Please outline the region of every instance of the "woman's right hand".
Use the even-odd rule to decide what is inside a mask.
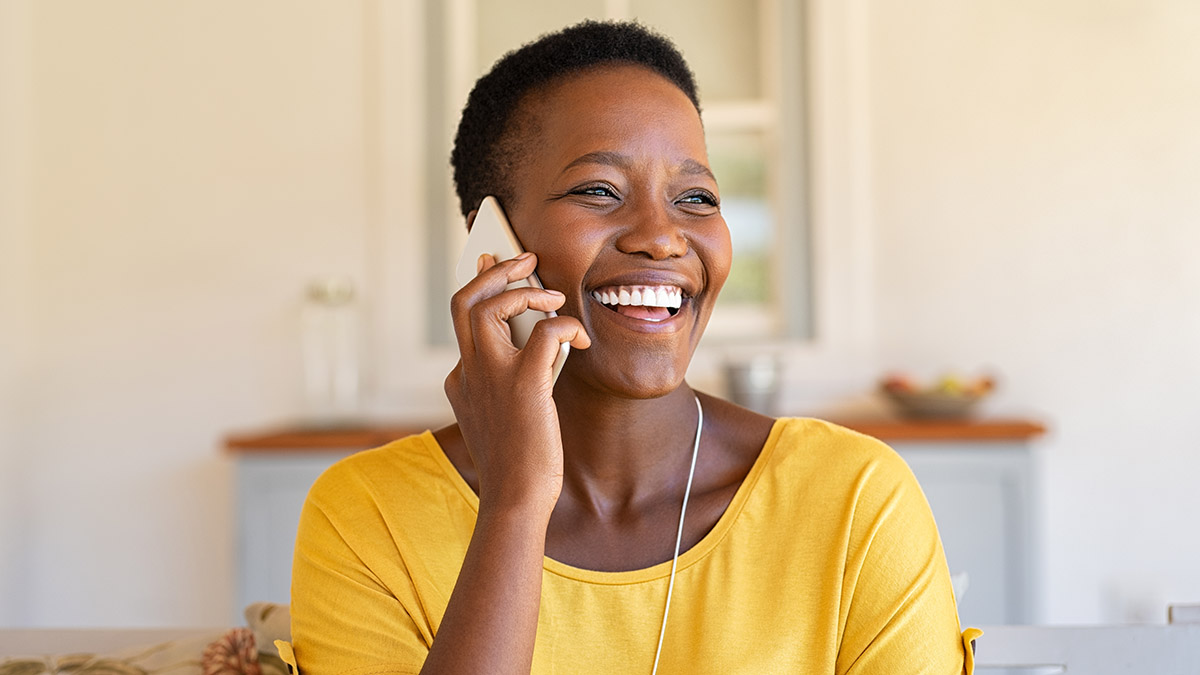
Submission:
[[[591,344],[582,324],[574,317],[560,316],[539,320],[523,350],[514,346],[507,319],[528,310],[555,311],[566,301],[560,292],[529,287],[506,290],[507,284],[531,276],[536,266],[536,256],[528,252],[499,264],[489,255],[480,256],[478,275],[452,296],[451,311],[461,359],[445,380],[445,392],[452,406],[479,479],[481,511],[492,508],[543,508],[547,519],[561,492],[563,471],[561,434],[554,400],[552,367],[562,342],[582,350]]]
[[[537,259],[529,253],[498,264],[488,255],[481,256],[478,275],[453,296],[451,310],[461,358],[444,383],[478,479],[480,504],[476,523],[456,582],[422,673],[458,673],[471,672],[530,673],[538,622],[546,533],[550,516],[562,490],[563,460],[561,433],[553,396],[553,364],[562,342],[581,350],[591,345],[581,323],[574,317],[561,316],[539,320],[523,350],[513,344],[507,319],[528,310],[555,311],[566,301],[562,293],[535,288],[505,289],[509,283],[528,277],[535,269]]]

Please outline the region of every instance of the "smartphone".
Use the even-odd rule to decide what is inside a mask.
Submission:
[[[489,195],[481,203],[468,235],[467,241],[456,269],[456,277],[460,288],[477,276],[477,261],[482,254],[489,253],[499,262],[513,258],[524,251],[497,199]],[[556,316],[555,312],[527,311],[512,317],[508,321],[514,345],[518,348],[524,348],[536,323],[545,318]],[[570,344],[562,343],[553,365],[553,377],[556,381],[569,352]],[[527,287],[544,288],[534,272],[529,277],[510,283],[507,288],[511,289]]]

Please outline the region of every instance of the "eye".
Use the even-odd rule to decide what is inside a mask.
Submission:
[[[714,209],[719,210],[720,203],[716,196],[706,190],[698,190],[687,193],[677,201],[678,204],[700,210]]]
[[[604,184],[593,184],[574,189],[569,193],[571,194],[592,197],[610,198],[617,199],[616,191],[611,186]]]

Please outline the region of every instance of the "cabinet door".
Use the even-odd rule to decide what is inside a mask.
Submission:
[[[970,586],[959,602],[960,617],[964,625],[1027,623],[1033,622],[1032,609],[1033,576],[1032,572],[1031,461],[1028,449],[1018,444],[896,443],[895,447],[912,469],[924,491],[936,520],[952,575],[966,571]]]
[[[302,453],[273,453],[269,456],[240,458],[237,464],[237,513],[238,539],[237,544],[238,586],[235,610],[239,626],[242,621],[241,612],[249,603],[263,601],[289,604],[292,557],[300,512],[310,487],[327,467],[351,453],[345,452],[306,452]]]

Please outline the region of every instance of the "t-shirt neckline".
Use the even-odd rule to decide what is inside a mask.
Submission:
[[[783,429],[785,419],[775,419],[764,446],[724,512],[713,527],[696,545],[680,554],[677,566],[677,573],[708,555],[721,541],[732,527],[769,462]],[[612,572],[580,568],[543,556],[543,570],[565,578],[601,585],[625,585],[647,582],[666,577],[670,574],[671,559],[645,568]],[[420,438],[448,479],[473,511],[478,512],[479,498],[451,462],[431,431],[425,431]]]

